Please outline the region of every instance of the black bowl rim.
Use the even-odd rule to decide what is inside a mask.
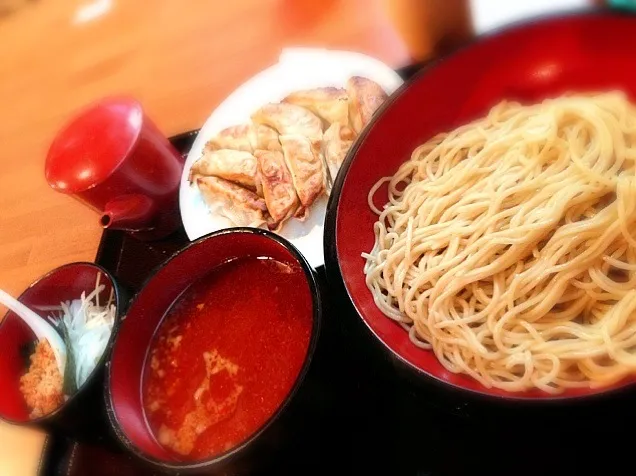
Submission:
[[[181,254],[204,241],[228,234],[242,233],[261,236],[274,241],[288,250],[301,267],[304,273],[312,298],[312,331],[303,364],[290,391],[275,411],[261,427],[240,444],[223,453],[207,459],[190,462],[168,461],[150,456],[137,447],[127,436],[122,429],[114,410],[111,391],[111,364],[112,352],[107,363],[107,376],[104,382],[106,411],[110,425],[119,440],[127,450],[142,460],[163,470],[178,471],[191,471],[211,468],[224,463],[232,459],[252,445],[269,428],[274,424],[289,405],[297,393],[307,374],[315,352],[320,333],[322,317],[322,303],[315,273],[305,257],[286,239],[272,232],[263,229],[247,227],[237,227],[219,230],[205,235],[187,244],[153,269],[144,281],[139,290],[130,301],[129,310],[133,307],[135,301],[158,272],[167,266]]]
[[[37,427],[45,424],[54,422],[76,399],[83,392],[87,389],[97,376],[99,370],[106,364],[109,359],[110,352],[114,344],[119,327],[122,321],[122,311],[124,304],[122,301],[122,293],[116,280],[112,273],[100,265],[90,262],[81,261],[68,263],[55,268],[40,277],[26,288],[17,299],[19,302],[27,292],[38,285],[44,280],[63,269],[81,265],[95,268],[103,273],[110,281],[113,292],[115,308],[115,321],[108,341],[103,353],[95,367],[89,375],[83,385],[59,407],[55,410],[42,417],[25,421],[19,421],[8,418],[0,414],[0,420],[4,421],[13,425],[24,426],[32,426]],[[8,311],[5,315],[0,323],[0,330],[6,321],[6,317],[12,311]]]
[[[510,23],[479,36],[452,52],[424,64],[421,69],[403,83],[379,108],[348,152],[335,181],[328,201],[325,218],[323,244],[326,270],[330,283],[337,283],[353,307],[359,319],[376,340],[388,354],[418,376],[444,390],[452,390],[479,401],[494,403],[512,403],[530,406],[543,406],[570,403],[574,404],[585,403],[621,394],[636,386],[636,382],[628,382],[618,387],[612,388],[592,394],[576,395],[561,395],[547,396],[540,398],[524,396],[509,392],[505,395],[494,395],[483,391],[467,388],[447,381],[414,365],[389,346],[372,328],[356,305],[344,280],[340,264],[336,242],[337,215],[341,194],[348,171],[362,145],[366,141],[374,126],[384,116],[384,112],[415,83],[443,62],[466,50],[470,50],[475,45],[493,38],[502,37],[512,32],[529,27],[537,23],[555,23],[566,22],[571,19],[608,17],[609,18],[629,18],[636,19],[636,13],[623,10],[609,10],[605,8],[589,8],[591,9],[551,13]]]

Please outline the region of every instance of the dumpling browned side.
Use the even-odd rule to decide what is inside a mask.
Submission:
[[[285,162],[283,154],[277,151],[258,151],[254,152],[257,159],[257,180],[262,190],[265,201],[270,217],[268,221],[268,228],[275,230],[279,230],[284,222],[296,213],[299,205],[299,201],[290,172]]]
[[[302,207],[306,211],[323,192],[325,189],[325,172],[323,162],[320,156],[315,151],[309,139],[304,136],[297,135],[281,135],[280,140],[282,145],[285,162],[290,172],[295,189]],[[305,216],[304,210],[299,216]]]
[[[250,152],[225,149],[215,150],[205,149],[202,157],[193,164],[190,171],[190,183],[198,176],[215,176],[241,185],[248,188],[253,191],[257,190],[255,179],[256,173],[256,159]]]
[[[252,119],[255,123],[265,125],[275,129],[280,135],[292,135],[296,134],[304,136],[313,142],[319,142],[322,138],[322,124],[320,119],[314,114],[306,108],[294,104],[282,103],[271,103],[262,107],[253,114]]]
[[[218,177],[196,177],[196,183],[202,194],[204,200],[210,211],[216,212],[230,220],[235,226],[246,226],[257,227],[266,222],[267,218],[267,207],[264,199],[260,197],[253,192],[236,184]]]

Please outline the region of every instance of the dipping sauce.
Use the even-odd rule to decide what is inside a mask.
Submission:
[[[220,454],[241,443],[258,430],[279,407],[290,391],[301,369],[307,353],[312,327],[312,299],[302,267],[295,263],[284,263],[272,259],[244,258],[223,264],[192,286],[176,301],[163,320],[152,342],[146,364],[143,385],[143,399],[147,420],[159,443],[183,460],[200,460]]]

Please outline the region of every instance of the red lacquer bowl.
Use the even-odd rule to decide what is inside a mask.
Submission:
[[[42,277],[30,286],[19,296],[18,300],[36,311],[43,319],[53,313],[37,311],[36,306],[58,305],[63,301],[78,299],[84,291],[87,295],[94,290],[97,276],[100,275],[100,283],[106,286],[100,295],[100,300],[106,301],[114,288],[114,300],[117,312],[115,325],[105,351],[95,369],[81,388],[56,410],[41,418],[30,420],[27,407],[20,389],[20,378],[26,371],[27,356],[25,352],[26,346],[37,338],[30,329],[14,312],[8,312],[0,324],[0,408],[0,418],[12,424],[31,425],[58,432],[82,440],[101,440],[107,433],[108,427],[102,405],[102,394],[105,363],[117,331],[123,298],[112,276],[103,268],[92,263],[71,263],[55,269]]]
[[[366,204],[369,190],[381,177],[393,175],[401,164],[408,160],[413,149],[440,132],[447,131],[481,116],[500,100],[507,99],[534,102],[570,91],[595,91],[621,89],[636,102],[636,16],[592,12],[587,14],[548,19],[511,28],[486,37],[427,68],[396,92],[377,114],[348,155],[329,201],[325,226],[325,252],[327,271],[334,282],[342,282],[352,303],[365,324],[389,352],[421,376],[471,393],[496,399],[559,400],[604,393],[633,383],[624,381],[602,389],[573,389],[556,396],[537,391],[513,393],[487,388],[469,377],[448,372],[431,352],[414,347],[404,329],[380,313],[365,283],[361,253],[371,251],[374,242],[373,225],[377,218]]]
[[[232,228],[209,234],[193,242],[156,269],[133,300],[120,329],[110,359],[106,391],[106,406],[110,422],[118,438],[128,451],[163,471],[186,472],[217,471],[221,474],[233,474],[245,472],[271,458],[272,451],[276,449],[283,433],[289,433],[292,405],[308,371],[318,340],[321,318],[321,304],[318,287],[312,269],[300,253],[286,240],[266,230],[250,228]],[[311,299],[312,327],[308,349],[300,371],[290,392],[267,422],[246,440],[226,452],[202,461],[179,461],[157,442],[146,420],[141,391],[144,366],[153,337],[165,314],[184,291],[222,263],[241,257],[267,257],[290,263],[298,263],[304,272],[307,287],[298,293],[308,293],[287,296],[287,300]]]

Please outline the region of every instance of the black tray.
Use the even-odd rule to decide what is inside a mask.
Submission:
[[[604,474],[611,474],[613,465],[622,465],[622,458],[609,455],[630,455],[621,447],[631,444],[631,438],[619,438],[615,430],[632,427],[636,422],[636,414],[630,405],[595,403],[572,415],[570,407],[559,407],[546,413],[523,407],[505,410],[496,406],[467,414],[470,403],[457,396],[414,383],[400,374],[399,370],[370,337],[346,300],[338,298],[327,284],[323,267],[317,269],[324,303],[323,327],[317,351],[307,378],[308,391],[298,398],[306,398],[309,411],[299,417],[306,421],[301,443],[290,442],[289,450],[273,459],[271,467],[263,468],[261,474],[396,474],[427,475],[488,473],[493,474],[581,474],[590,469],[595,458],[600,458]],[[103,234],[95,261],[112,272],[121,284],[133,293],[139,289],[151,270],[188,242],[185,232],[182,228],[168,238],[151,243],[141,242],[121,232],[106,230]],[[70,475],[148,475],[156,473],[119,448],[81,444],[60,435],[50,435],[46,443],[40,474]],[[189,151],[197,130],[172,137],[173,144],[184,154]],[[401,72],[409,77],[416,67]]]

